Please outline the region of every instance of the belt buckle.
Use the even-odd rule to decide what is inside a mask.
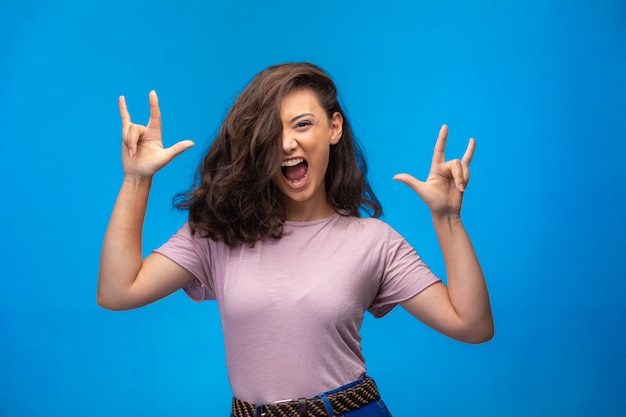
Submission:
[[[254,416],[255,417],[265,417],[267,416],[267,412],[262,411],[266,407],[274,405],[279,405],[283,403],[287,403],[295,400],[289,399],[285,399],[283,400],[279,400],[268,403],[260,404],[255,407]]]

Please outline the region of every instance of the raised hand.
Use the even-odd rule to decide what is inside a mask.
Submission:
[[[151,91],[149,95],[150,116],[147,125],[134,124],[131,120],[124,96],[119,97],[119,108],[122,125],[122,159],[125,176],[151,177],[160,169],[184,151],[195,144],[189,140],[181,141],[168,148],[163,148],[161,115],[157,96],[155,91]]]
[[[462,159],[445,160],[445,149],[448,131],[447,125],[443,125],[441,129],[434,149],[431,167],[428,177],[424,183],[408,174],[396,174],[393,179],[403,182],[412,188],[428,206],[433,215],[445,215],[460,216],[463,194],[469,181],[469,167],[475,148],[475,140],[471,138]]]

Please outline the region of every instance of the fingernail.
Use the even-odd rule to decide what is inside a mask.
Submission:
[[[465,190],[465,186],[464,184],[460,184],[459,187],[458,187],[461,192],[464,192]]]

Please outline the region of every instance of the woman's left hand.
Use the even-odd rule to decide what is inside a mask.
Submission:
[[[469,165],[475,149],[475,140],[471,138],[462,159],[445,160],[445,149],[448,129],[445,123],[441,129],[434,149],[431,167],[428,177],[425,182],[419,180],[408,174],[396,174],[393,179],[403,182],[412,188],[428,206],[434,216],[460,216],[463,194],[468,184],[470,175],[469,170]]]

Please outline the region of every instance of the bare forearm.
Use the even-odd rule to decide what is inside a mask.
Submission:
[[[459,216],[434,216],[433,221],[444,258],[448,280],[448,290],[450,301],[460,320],[471,334],[476,334],[479,340],[493,336],[493,321],[488,292],[481,266],[479,262],[470,239]]]
[[[104,306],[111,306],[117,297],[132,285],[142,264],[142,231],[151,183],[151,178],[144,178],[126,177],[117,198],[104,239],[101,255],[97,298],[99,303]]]

